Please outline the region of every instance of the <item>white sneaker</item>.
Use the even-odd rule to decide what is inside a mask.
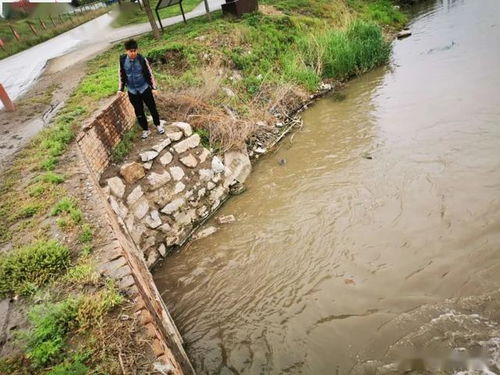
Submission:
[[[161,124],[156,127],[156,128],[159,134],[164,134],[165,132],[165,131],[162,125]]]
[[[149,138],[147,137],[149,136],[151,132],[149,130],[145,130],[145,132],[144,130],[141,136],[142,140],[143,139]]]

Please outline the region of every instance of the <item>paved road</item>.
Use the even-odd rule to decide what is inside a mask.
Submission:
[[[147,32],[151,30],[149,23],[138,24],[117,28],[112,28],[111,23],[114,17],[110,12],[36,46],[4,59],[0,61],[0,80],[13,100],[25,92],[43,72],[49,60],[57,59],[50,69],[54,71],[58,71],[90,57],[104,50],[113,42]],[[206,13],[204,4],[202,1],[194,10],[186,14],[186,18],[193,18]],[[177,16],[161,20],[164,26],[182,22],[182,16]],[[210,11],[219,10],[224,0],[208,0]],[[0,102],[0,109],[4,106]]]

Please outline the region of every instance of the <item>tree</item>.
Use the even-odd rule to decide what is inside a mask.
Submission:
[[[160,39],[160,32],[155,20],[151,7],[150,0],[142,0],[143,6],[147,16],[152,28],[153,37],[156,39]]]

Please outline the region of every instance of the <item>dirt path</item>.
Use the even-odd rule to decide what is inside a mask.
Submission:
[[[81,61],[62,70],[55,72],[51,69],[51,65],[56,65],[57,61],[50,63],[47,70],[25,95],[20,98],[16,103],[17,109],[15,112],[9,112],[1,111],[0,128],[0,170],[5,168],[13,159],[16,153],[26,145],[28,141],[47,125],[73,91],[84,74],[85,61]]]

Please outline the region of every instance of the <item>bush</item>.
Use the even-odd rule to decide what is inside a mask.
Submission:
[[[62,350],[65,344],[65,338],[67,333],[72,327],[73,322],[78,312],[80,301],[69,297],[67,300],[57,303],[49,303],[34,307],[29,313],[28,317],[32,325],[32,329],[24,335],[27,340],[27,357],[31,360],[34,367],[39,368],[53,362],[61,357]]]
[[[28,294],[38,287],[55,278],[66,270],[69,265],[70,259],[70,254],[68,249],[55,241],[44,241],[35,243],[29,246],[24,247],[4,255],[0,256],[0,296],[5,296],[15,294]]]

